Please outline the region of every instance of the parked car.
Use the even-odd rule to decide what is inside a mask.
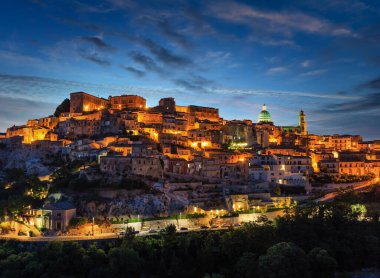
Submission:
[[[216,229],[220,227],[219,226],[215,224],[214,223],[211,227],[212,229]]]
[[[132,234],[139,234],[141,232],[137,230],[136,230],[132,232],[134,233]]]
[[[150,228],[149,233],[157,233],[157,230],[153,229],[151,229]]]
[[[238,223],[236,223],[235,222],[234,226],[238,227],[242,225]]]
[[[127,235],[126,234],[126,232],[124,231],[120,231],[118,234],[118,235],[123,236]]]
[[[202,229],[208,229],[209,227],[205,225],[203,225],[199,228]]]
[[[187,231],[189,229],[186,227],[181,227],[180,230],[183,231]]]

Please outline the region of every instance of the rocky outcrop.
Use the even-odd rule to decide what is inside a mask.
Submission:
[[[46,176],[50,174],[54,171],[55,168],[44,165],[43,160],[42,154],[38,151],[25,148],[14,150],[11,151],[5,150],[0,151],[0,165],[2,165],[2,169],[18,168],[25,170],[27,174],[31,174],[41,176]]]
[[[177,196],[160,193],[148,193],[142,194],[137,192],[133,193],[123,190],[107,190],[109,194],[105,194],[103,189],[103,191],[95,197],[93,196],[81,196],[77,198],[75,202],[78,214],[87,217],[107,218],[120,217],[126,218],[137,217],[138,214],[142,217],[148,217],[165,216],[182,211],[187,206],[188,202],[186,199],[180,198]],[[103,195],[114,196],[113,198],[108,198],[100,197],[99,195]]]

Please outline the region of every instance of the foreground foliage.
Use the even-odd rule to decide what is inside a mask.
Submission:
[[[96,245],[80,244],[76,242],[53,242],[36,246],[9,241],[0,243],[0,272],[3,277],[264,277],[334,277],[335,272],[346,272],[371,267],[380,267],[380,222],[371,220],[358,221],[361,211],[353,208],[350,203],[338,202],[332,204],[290,209],[285,216],[273,222],[263,218],[257,223],[249,223],[238,229],[225,231],[210,231],[182,234],[176,233],[174,225],[169,227],[158,235],[149,237],[135,237],[132,231],[127,231],[125,238],[110,243],[100,242]]]

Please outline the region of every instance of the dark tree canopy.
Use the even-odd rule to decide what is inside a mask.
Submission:
[[[63,100],[61,104],[57,106],[57,107],[54,113],[54,116],[58,117],[61,113],[70,112],[70,101],[67,97],[65,100]]]

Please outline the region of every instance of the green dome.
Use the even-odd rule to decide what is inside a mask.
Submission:
[[[270,113],[267,110],[267,108],[265,104],[262,106],[262,110],[259,115],[258,120],[259,123],[266,122],[272,122]]]

